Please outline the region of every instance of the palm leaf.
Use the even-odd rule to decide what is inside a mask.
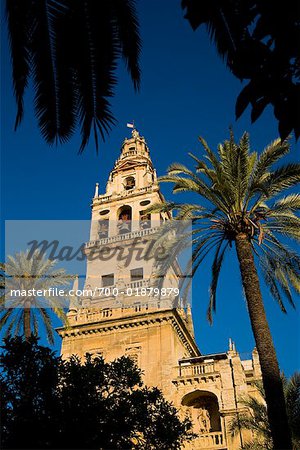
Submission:
[[[276,214],[279,212],[283,212],[296,211],[300,209],[300,194],[296,193],[297,194],[291,194],[276,201],[273,205],[270,210],[272,214]]]
[[[53,343],[53,334],[51,318],[44,306],[44,301],[42,298],[33,296],[29,297],[18,296],[14,298],[9,296],[10,289],[37,289],[46,290],[54,286],[67,286],[74,277],[65,273],[64,269],[55,269],[55,261],[48,260],[44,257],[40,257],[39,252],[35,252],[30,258],[29,252],[21,252],[13,256],[8,256],[5,266],[1,266],[5,276],[5,285],[2,289],[5,293],[1,296],[0,313],[0,329],[5,333],[17,335],[24,331],[24,308],[30,300],[30,319],[33,332],[37,334],[39,322],[38,317],[40,315],[46,329],[49,342]],[[54,315],[61,319],[65,325],[68,323],[64,309],[62,308],[58,299],[51,297],[46,297],[48,304]]]
[[[33,25],[33,30],[30,41],[31,64],[32,74],[34,82],[35,97],[34,102],[36,114],[42,135],[48,144],[67,141],[73,133],[75,125],[75,109],[73,89],[70,70],[66,63],[68,59],[68,53],[63,44],[64,40],[59,32],[65,23],[62,19],[67,8],[67,2],[62,0],[58,1],[50,1],[43,0],[32,3]],[[65,28],[65,34],[69,31]]]
[[[300,164],[295,163],[291,163],[280,167],[269,175],[265,182],[265,188],[268,193],[268,196],[274,196],[279,193],[286,189],[290,188],[296,185],[300,182]]]
[[[134,0],[104,0],[100,2],[92,0],[6,0],[6,6],[12,58],[14,91],[18,106],[16,126],[20,123],[23,115],[23,99],[29,76],[33,78],[35,112],[42,135],[48,144],[63,143],[71,138],[79,122],[82,138],[80,152],[84,150],[92,132],[94,135],[96,147],[98,150],[98,134],[104,138],[116,121],[111,112],[109,100],[113,95],[116,82],[117,61],[122,55],[135,87],[138,88],[140,81],[139,57],[141,44]]]
[[[29,42],[29,31],[31,28],[30,20],[31,12],[31,0],[8,0],[6,3],[6,9],[8,24],[9,38],[13,72],[13,83],[14,93],[17,103],[17,113],[15,123],[15,128],[17,128],[23,117],[24,110],[23,101],[24,92],[27,86],[30,69]]]
[[[52,325],[50,316],[49,315],[45,308],[41,308],[40,307],[39,312],[42,318],[43,323],[47,336],[47,338],[50,344],[53,344],[54,342],[54,337]]]
[[[138,89],[140,84],[140,69],[138,64],[141,50],[141,40],[139,34],[139,25],[134,2],[129,0],[112,0],[113,15],[115,19],[118,37],[119,45],[128,70],[130,74],[136,89]]]
[[[210,295],[209,304],[207,312],[207,318],[211,325],[213,321],[213,312],[216,312],[216,295],[219,277],[223,262],[226,249],[227,249],[228,243],[221,249],[224,241],[221,239],[219,244],[217,247],[213,261],[212,266],[212,279],[211,284],[209,289]]]

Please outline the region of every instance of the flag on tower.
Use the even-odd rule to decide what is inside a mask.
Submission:
[[[130,128],[132,128],[133,130],[134,126],[134,123],[127,123],[127,127]]]

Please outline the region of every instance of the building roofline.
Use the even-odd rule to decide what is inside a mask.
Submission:
[[[124,328],[125,325],[129,327],[143,325],[149,321],[150,322],[169,319],[175,319],[175,324],[173,321],[173,325],[176,329],[177,334],[185,347],[192,353],[200,355],[200,352],[194,338],[189,331],[179,312],[178,312],[176,308],[171,309],[161,309],[145,312],[141,314],[134,314],[122,316],[115,318],[109,318],[102,321],[97,320],[93,322],[86,322],[79,324],[71,325],[67,327],[59,327],[55,329],[61,337],[74,334],[89,334],[93,329],[95,332],[108,331],[117,328]]]
[[[195,360],[199,361],[200,360],[204,360],[209,358],[216,359],[228,359],[228,356],[226,352],[221,352],[223,353],[202,354],[201,355],[194,357],[182,358],[179,360],[179,364],[182,362],[195,362]]]

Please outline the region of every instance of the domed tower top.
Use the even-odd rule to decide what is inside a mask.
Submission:
[[[123,141],[120,158],[118,159],[116,163],[127,158],[136,158],[137,156],[149,159],[152,165],[149,153],[149,149],[146,142],[144,137],[140,135],[137,129],[133,127],[131,135],[132,134],[131,138],[127,138]]]
[[[106,191],[104,195],[124,195],[126,192],[126,197],[130,192],[136,194],[138,190],[154,187],[158,188],[156,172],[153,166],[150,155],[148,146],[144,137],[140,135],[137,129],[133,128],[131,138],[125,138],[122,144],[120,157],[115,162],[113,169],[110,173],[106,188]]]

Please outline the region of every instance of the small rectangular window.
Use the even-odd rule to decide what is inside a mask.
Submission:
[[[132,282],[144,279],[143,278],[143,268],[138,268],[130,270],[130,272],[131,282]]]
[[[102,287],[106,287],[114,285],[114,274],[106,274],[108,275],[103,275],[102,278]]]

